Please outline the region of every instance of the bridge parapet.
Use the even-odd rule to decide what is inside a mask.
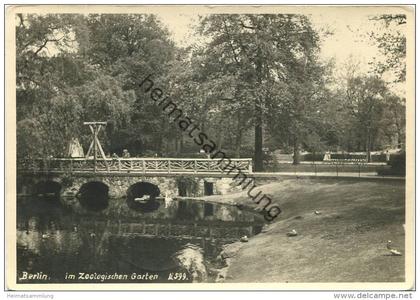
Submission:
[[[72,158],[53,158],[49,159],[38,159],[19,161],[17,170],[35,172],[81,173],[94,173],[98,172],[105,173],[137,173],[148,174],[153,173],[172,174],[195,174],[224,173],[223,169],[228,164],[226,160],[222,161],[215,159],[201,159],[179,158],[114,158],[102,159]],[[235,167],[245,173],[252,173],[252,159],[248,158],[242,159],[230,159],[230,167]]]

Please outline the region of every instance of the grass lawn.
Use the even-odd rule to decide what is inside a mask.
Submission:
[[[405,234],[403,225],[405,221],[405,181],[360,181],[323,179],[287,179],[266,184],[259,187],[265,193],[272,196],[274,202],[278,203],[283,211],[279,216],[265,231],[250,239],[248,243],[242,243],[242,247],[232,259],[226,282],[397,282],[404,281],[404,256],[390,256],[386,247],[387,240],[392,240],[393,247],[404,253]],[[209,200],[243,204],[255,207],[254,203],[247,197],[246,193],[205,197]],[[298,233],[297,237],[288,237],[286,233],[294,228]],[[320,215],[314,214],[314,210],[321,211]]]

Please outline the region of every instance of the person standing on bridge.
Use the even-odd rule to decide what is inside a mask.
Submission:
[[[130,154],[127,149],[124,149],[123,152],[123,156],[122,154],[123,158],[130,158]]]
[[[386,150],[385,156],[386,158],[386,162],[389,163],[390,159],[390,155],[389,150]]]

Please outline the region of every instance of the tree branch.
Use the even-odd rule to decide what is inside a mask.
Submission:
[[[21,27],[26,28],[24,24],[24,22],[23,15],[19,13],[19,14],[16,15],[19,17],[20,22],[19,27]]]
[[[225,30],[229,40],[229,43],[231,50],[232,51],[235,62],[239,65],[240,63],[235,50],[232,43],[233,42],[227,26],[225,18],[223,18],[223,22]]]
[[[46,39],[42,45],[34,52],[34,56],[37,56],[40,51],[45,48],[48,42],[57,42],[61,40],[62,38],[58,39]]]

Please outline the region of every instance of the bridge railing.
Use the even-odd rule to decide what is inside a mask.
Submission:
[[[22,161],[18,163],[18,170],[41,172],[70,172],[81,173],[98,172],[121,173],[218,173],[223,173],[234,166],[238,169],[245,173],[252,173],[252,159],[230,159],[229,167],[224,171],[228,163],[227,159],[221,161],[217,159],[200,159],[178,158],[116,158],[100,159],[70,158],[52,158],[50,159],[37,159]]]

